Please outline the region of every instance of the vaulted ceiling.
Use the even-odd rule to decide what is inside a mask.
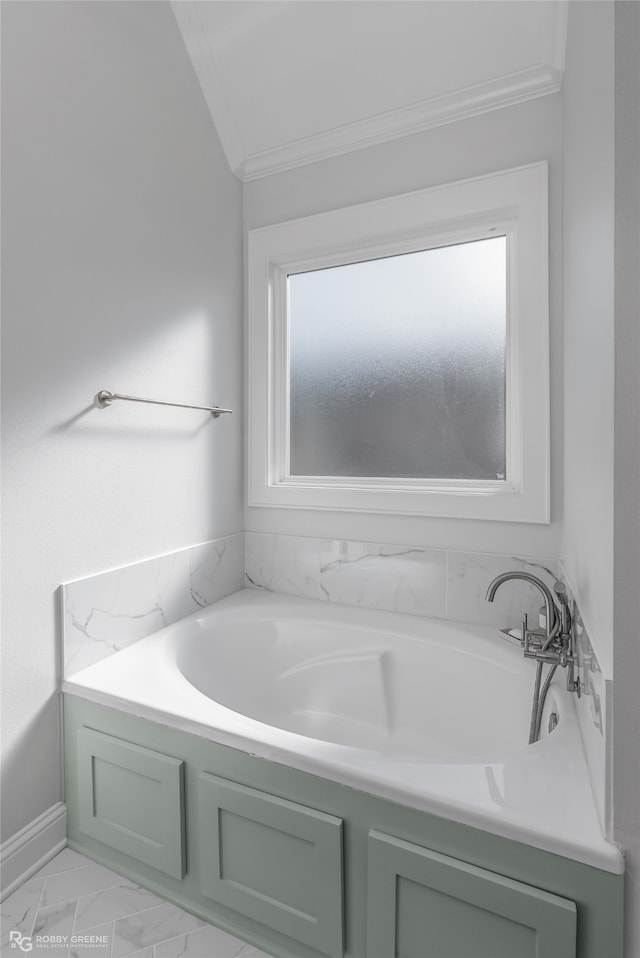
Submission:
[[[280,0],[177,0],[171,4],[232,171],[244,181],[560,90],[564,64],[567,0]]]

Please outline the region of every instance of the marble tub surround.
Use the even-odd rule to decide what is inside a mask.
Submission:
[[[245,533],[245,585],[274,592],[314,599],[323,598],[320,582],[321,552],[323,544],[329,540],[282,535],[250,533]]]
[[[500,589],[493,604],[485,602],[486,587],[496,574],[514,569],[532,572],[551,584],[557,574],[557,561],[334,539],[242,532],[63,585],[64,676],[69,676],[246,586],[279,593],[362,607],[503,627],[519,627],[524,610],[536,621],[541,602],[538,593],[527,583],[514,581]]]
[[[441,618],[445,616],[445,580],[446,570],[443,552],[435,550],[338,540],[323,541],[320,552],[320,587],[327,601],[389,611],[401,611],[413,614]]]
[[[243,584],[244,536],[239,534],[214,540],[175,553],[154,558],[62,585],[64,672],[65,678],[142,639],[241,588]]]
[[[501,572],[516,570],[532,572],[552,586],[557,576],[558,566],[557,560],[430,549],[344,540],[321,539],[249,532],[245,538],[245,582],[246,586],[292,595],[369,608],[503,627],[520,627],[523,611],[536,623],[542,600],[537,590],[526,582],[515,580],[500,588],[493,604],[486,602],[485,595],[490,581]]]
[[[153,559],[63,585],[65,676],[70,675],[188,615],[190,611],[189,579],[190,575],[189,553],[186,551]]]
[[[505,572],[514,571],[531,573],[551,587],[558,578],[558,560],[501,555],[447,551],[447,590],[446,617],[453,620],[503,627],[520,628],[524,612],[528,615],[530,627],[537,628],[539,611],[544,602],[538,589],[523,580],[511,580],[499,588],[492,603],[486,602],[486,593],[489,585],[496,576]]]
[[[9,940],[12,931],[31,939],[33,954],[63,958],[179,958],[267,958],[264,953],[176,906],[67,847],[1,904],[2,924],[1,955],[21,955],[19,948],[12,947]],[[44,937],[58,939],[45,943]]]
[[[245,548],[245,584],[273,592],[389,611],[403,611],[435,617],[444,617],[445,576],[445,554],[437,551],[342,540],[317,539],[265,534],[247,533]]]
[[[200,608],[204,608],[234,592],[243,587],[244,551],[244,534],[240,533],[233,536],[212,541],[189,549],[190,569],[190,593],[191,601],[189,613],[196,611]]]

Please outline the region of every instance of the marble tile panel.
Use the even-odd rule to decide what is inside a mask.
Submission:
[[[22,953],[10,947],[9,931],[18,931],[23,935],[33,935],[33,952],[44,958],[130,958],[193,958],[196,954],[206,958],[269,958],[259,950],[175,906],[69,849],[65,849],[2,904],[3,929],[3,955]],[[78,876],[82,878],[81,895],[46,905],[44,891],[48,883],[57,893],[71,894],[79,888]],[[61,945],[43,940],[44,936],[60,936],[67,941]],[[89,891],[96,885],[111,884],[115,878],[116,884],[103,891]],[[86,924],[97,919],[99,924]]]
[[[71,935],[73,930],[75,913],[77,902],[73,900],[47,907],[41,907],[38,911],[32,933],[35,953],[40,954],[46,949],[47,954],[67,957]],[[51,938],[61,938],[60,942],[45,940]]]
[[[78,898],[78,904],[75,927],[79,932],[98,924],[118,919],[162,904],[163,900],[154,894],[134,884],[121,879],[121,884],[89,895],[83,895]]]
[[[558,561],[525,557],[449,551],[447,555],[447,586],[446,617],[451,620],[518,629],[521,625],[523,613],[527,612],[531,627],[538,627],[538,612],[544,601],[538,589],[525,581],[514,580],[503,584],[497,592],[493,603],[486,602],[486,590],[495,576],[504,572],[513,571],[529,572],[535,575],[551,587],[558,577]]]
[[[69,958],[110,958],[113,939],[113,922],[107,922],[100,925],[83,929],[79,931],[75,927],[69,951]]]
[[[121,919],[114,921],[112,958],[122,958],[171,938],[178,937],[208,924],[202,920],[169,903],[164,903],[155,907]]]
[[[320,585],[323,597],[332,602],[433,617],[445,617],[446,555],[445,551],[338,540],[324,540],[321,546],[320,561]]]
[[[204,608],[244,587],[244,533],[239,534],[219,539],[189,549],[190,567],[190,611],[195,612],[200,608]]]
[[[185,551],[153,559],[110,572],[63,585],[65,666],[65,675],[69,676],[121,649],[190,614],[191,608],[189,596],[189,553]]]
[[[93,893],[120,886],[123,881],[122,877],[102,866],[94,863],[87,863],[84,867],[71,870],[46,878],[42,894],[41,907],[46,907]]]
[[[87,865],[87,859],[70,848],[66,847],[54,856],[48,863],[37,871],[38,878],[44,878]]]
[[[245,533],[245,585],[279,593],[317,599],[323,598],[320,582],[320,556],[323,540],[318,539],[257,533]]]
[[[40,902],[45,880],[40,877],[27,882],[5,899],[0,906],[1,931],[0,944],[0,953],[5,954],[5,948],[9,949],[10,932],[15,930],[23,935],[31,934]]]
[[[155,947],[155,958],[237,958],[247,947],[235,937],[211,925],[207,925],[202,928],[176,938],[159,943]],[[254,954],[258,958],[262,953],[255,949]]]

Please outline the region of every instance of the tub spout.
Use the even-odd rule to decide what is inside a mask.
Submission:
[[[493,579],[487,590],[486,600],[492,603],[499,587],[506,582],[512,580],[521,580],[531,583],[541,592],[544,601],[546,616],[546,632],[540,650],[545,652],[559,631],[560,623],[555,603],[550,590],[546,584],[536,576],[528,572],[511,571],[499,575]],[[527,640],[523,630],[523,642]]]

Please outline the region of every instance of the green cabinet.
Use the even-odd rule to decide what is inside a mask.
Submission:
[[[278,958],[622,958],[623,877],[405,806],[167,727],[73,696],[65,696],[65,796],[70,846]]]
[[[181,879],[185,872],[184,811],[184,762],[177,759],[83,726],[77,732],[75,743],[78,767],[78,787],[77,796],[80,827],[85,834],[171,876]]]
[[[204,857],[201,875],[201,889],[206,896],[312,947],[333,958],[341,958],[343,952],[342,819],[202,772],[199,777],[200,814],[198,828]]]
[[[368,869],[367,958],[536,958],[574,958],[576,951],[576,906],[574,902],[490,871],[371,829],[369,834]]]

